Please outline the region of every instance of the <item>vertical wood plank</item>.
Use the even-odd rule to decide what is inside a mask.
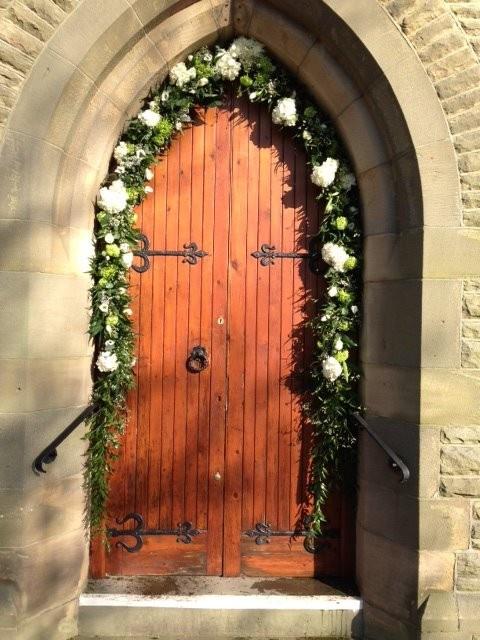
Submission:
[[[177,278],[176,285],[177,303],[176,326],[176,352],[175,389],[173,483],[173,494],[172,517],[174,525],[185,520],[186,454],[187,391],[187,373],[186,362],[188,355],[188,331],[190,296],[190,271],[192,266],[180,258],[174,259],[177,263]],[[178,236],[177,246],[181,247],[190,241],[191,199],[192,134],[192,128],[188,127],[177,140],[180,154],[179,181]]]
[[[255,435],[257,411],[256,402],[256,359],[257,303],[258,261],[252,258],[251,254],[258,249],[259,158],[260,136],[260,109],[258,104],[249,104],[248,134],[250,142],[248,149],[247,221],[246,283],[244,320],[245,326],[245,385],[243,465],[243,490],[242,509],[243,513],[242,530],[248,530],[254,526]]]
[[[277,260],[270,270],[269,292],[268,335],[267,417],[267,456],[266,465],[267,469],[266,492],[266,520],[278,531],[278,489],[279,473],[278,458],[279,436],[279,404],[281,313],[280,307],[282,278],[281,273],[281,260]],[[278,127],[272,127],[271,165],[271,183],[270,228],[271,245],[275,246],[277,250],[282,250],[282,208],[283,186],[283,134]]]
[[[185,499],[185,519],[197,525],[197,512],[198,472],[199,468],[198,451],[199,411],[200,402],[199,393],[201,376],[187,373],[187,423],[185,481],[186,488]],[[202,221],[204,161],[204,148],[205,126],[196,126],[191,129],[192,140],[191,147],[192,164],[191,169],[191,204],[189,241],[197,243],[202,250]],[[201,260],[189,270],[190,280],[188,331],[187,351],[190,352],[194,346],[202,344],[201,339],[201,287],[202,279]]]
[[[201,237],[202,249],[208,253],[208,257],[201,261],[201,306],[200,310],[201,334],[200,340],[212,359],[212,327],[213,321],[212,296],[214,252],[214,218],[215,212],[213,195],[215,187],[216,109],[209,109],[202,114],[205,119],[204,154],[204,182]],[[210,457],[210,410],[212,367],[211,366],[199,376],[199,401],[198,462],[198,491],[197,514],[199,528],[206,529],[208,525],[208,491],[210,479],[209,467]]]
[[[228,357],[227,361],[228,389],[225,466],[224,575],[229,576],[239,575],[240,570],[240,540],[242,505],[242,467],[244,416],[245,364],[245,296],[247,216],[248,170],[248,126],[246,120],[246,104],[244,99],[234,99],[233,103],[231,168],[231,194],[230,248],[228,282]]]
[[[165,302],[163,358],[164,365],[163,384],[164,403],[163,410],[162,448],[161,457],[162,462],[161,471],[162,499],[160,507],[160,526],[166,528],[175,526],[173,515],[173,467],[174,445],[175,399],[176,381],[176,335],[177,313],[177,289],[178,263],[176,259],[169,260],[165,259],[165,285],[164,298]],[[178,246],[179,175],[179,145],[177,139],[169,150],[167,172],[166,248]]]
[[[264,522],[266,517],[265,505],[266,489],[267,420],[268,400],[267,396],[268,382],[268,328],[270,267],[259,266],[257,274],[257,298],[256,321],[257,330],[256,341],[256,410],[255,443],[254,514],[254,522]],[[260,115],[259,177],[258,222],[257,248],[266,243],[270,243],[270,217],[271,139],[271,119],[269,113],[262,109]]]
[[[212,297],[212,346],[211,365],[212,371],[211,384],[210,443],[209,478],[208,549],[207,570],[209,575],[221,575],[223,568],[223,496],[224,490],[226,395],[226,361],[227,299],[228,242],[230,211],[230,166],[228,160],[230,156],[230,133],[229,110],[221,107],[217,113],[215,156],[216,170],[214,196],[215,217],[214,226],[215,230]]]
[[[160,506],[162,498],[161,475],[163,415],[163,358],[165,302],[164,297],[166,260],[151,260],[151,266],[153,277],[152,307],[151,372],[150,428],[148,510],[148,522],[151,527],[159,527],[160,521]],[[155,168],[154,175],[154,213],[155,217],[152,247],[164,247],[166,242],[167,170],[167,157],[161,159]]]

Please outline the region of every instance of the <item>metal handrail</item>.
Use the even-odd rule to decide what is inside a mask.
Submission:
[[[406,483],[410,477],[410,470],[406,464],[393,450],[389,445],[385,443],[375,430],[371,427],[361,415],[358,412],[353,414],[353,416],[359,424],[370,436],[387,455],[390,466],[397,473],[401,474],[400,483]]]
[[[97,404],[91,404],[78,415],[53,441],[46,447],[42,451],[35,459],[32,465],[33,471],[37,474],[46,473],[46,469],[44,469],[43,465],[50,464],[57,458],[57,447],[81,424],[93,415],[98,409]]]

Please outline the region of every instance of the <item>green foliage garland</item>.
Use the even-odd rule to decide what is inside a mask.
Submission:
[[[168,148],[174,136],[190,123],[194,107],[220,106],[226,85],[235,82],[239,92],[252,101],[266,104],[271,111],[273,123],[290,129],[306,150],[312,182],[319,187],[318,199],[324,203],[325,214],[315,239],[326,267],[327,300],[311,323],[315,338],[315,352],[311,369],[312,391],[305,411],[313,428],[313,460],[309,487],[314,499],[312,533],[319,534],[325,520],[323,508],[332,484],[354,468],[354,434],[350,428],[349,415],[359,407],[356,392],[358,376],[351,355],[356,346],[359,320],[358,306],[361,240],[355,181],[346,156],[331,123],[308,96],[283,69],[273,62],[258,42],[241,37],[236,39],[227,49],[218,47],[213,51],[203,48],[172,68],[166,82],[151,94],[143,110],[127,126],[114,151],[111,170],[97,197],[95,235],[95,255],[91,262],[91,314],[90,335],[95,345],[95,371],[92,398],[98,409],[89,422],[85,475],[88,503],[87,514],[94,533],[101,530],[108,497],[108,481],[126,423],[126,395],[134,383],[135,339],[131,317],[128,273],[139,238],[134,209],[152,189],[148,183],[154,177],[150,167]]]

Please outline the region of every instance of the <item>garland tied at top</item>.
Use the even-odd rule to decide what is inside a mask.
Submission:
[[[92,286],[90,292],[92,312],[89,332],[96,345],[94,382],[92,401],[100,408],[89,421],[85,475],[90,523],[94,532],[101,528],[108,498],[108,480],[126,422],[126,394],[134,383],[135,343],[128,285],[128,273],[139,238],[134,209],[153,189],[149,184],[153,177],[151,166],[168,148],[173,137],[192,121],[193,107],[219,106],[227,83],[237,82],[238,91],[251,101],[268,105],[274,123],[288,129],[306,150],[312,183],[319,187],[318,198],[324,203],[325,213],[316,237],[326,266],[327,300],[311,323],[315,338],[315,350],[311,373],[312,388],[305,412],[313,428],[312,464],[309,488],[313,496],[312,533],[320,533],[324,519],[323,508],[333,481],[342,475],[344,469],[353,467],[352,451],[355,439],[349,425],[349,415],[357,408],[356,387],[357,374],[351,364],[350,352],[357,345],[360,233],[355,180],[333,126],[308,96],[265,52],[260,43],[240,36],[228,48],[202,49],[172,67],[165,83],[151,94],[145,107],[128,125],[114,150],[112,168],[97,197],[95,236],[96,253],[91,262]]]

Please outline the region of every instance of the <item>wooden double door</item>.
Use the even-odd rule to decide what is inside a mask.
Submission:
[[[138,255],[131,276],[134,318],[138,332],[137,386],[129,398],[129,424],[111,485],[108,526],[111,538],[111,552],[95,548],[92,560],[92,575],[176,574],[278,576],[349,575],[352,562],[350,511],[342,495],[331,496],[325,539],[306,550],[304,521],[311,507],[307,490],[311,441],[309,426],[302,411],[312,341],[307,324],[323,291],[322,278],[312,272],[305,256],[278,256],[271,253],[303,254],[308,251],[308,238],[317,229],[321,213],[307,174],[306,158],[287,133],[272,125],[268,110],[231,96],[221,108],[197,112],[200,122],[185,131],[155,168],[154,190],[139,209],[139,224],[152,252],[177,251],[186,255]]]

